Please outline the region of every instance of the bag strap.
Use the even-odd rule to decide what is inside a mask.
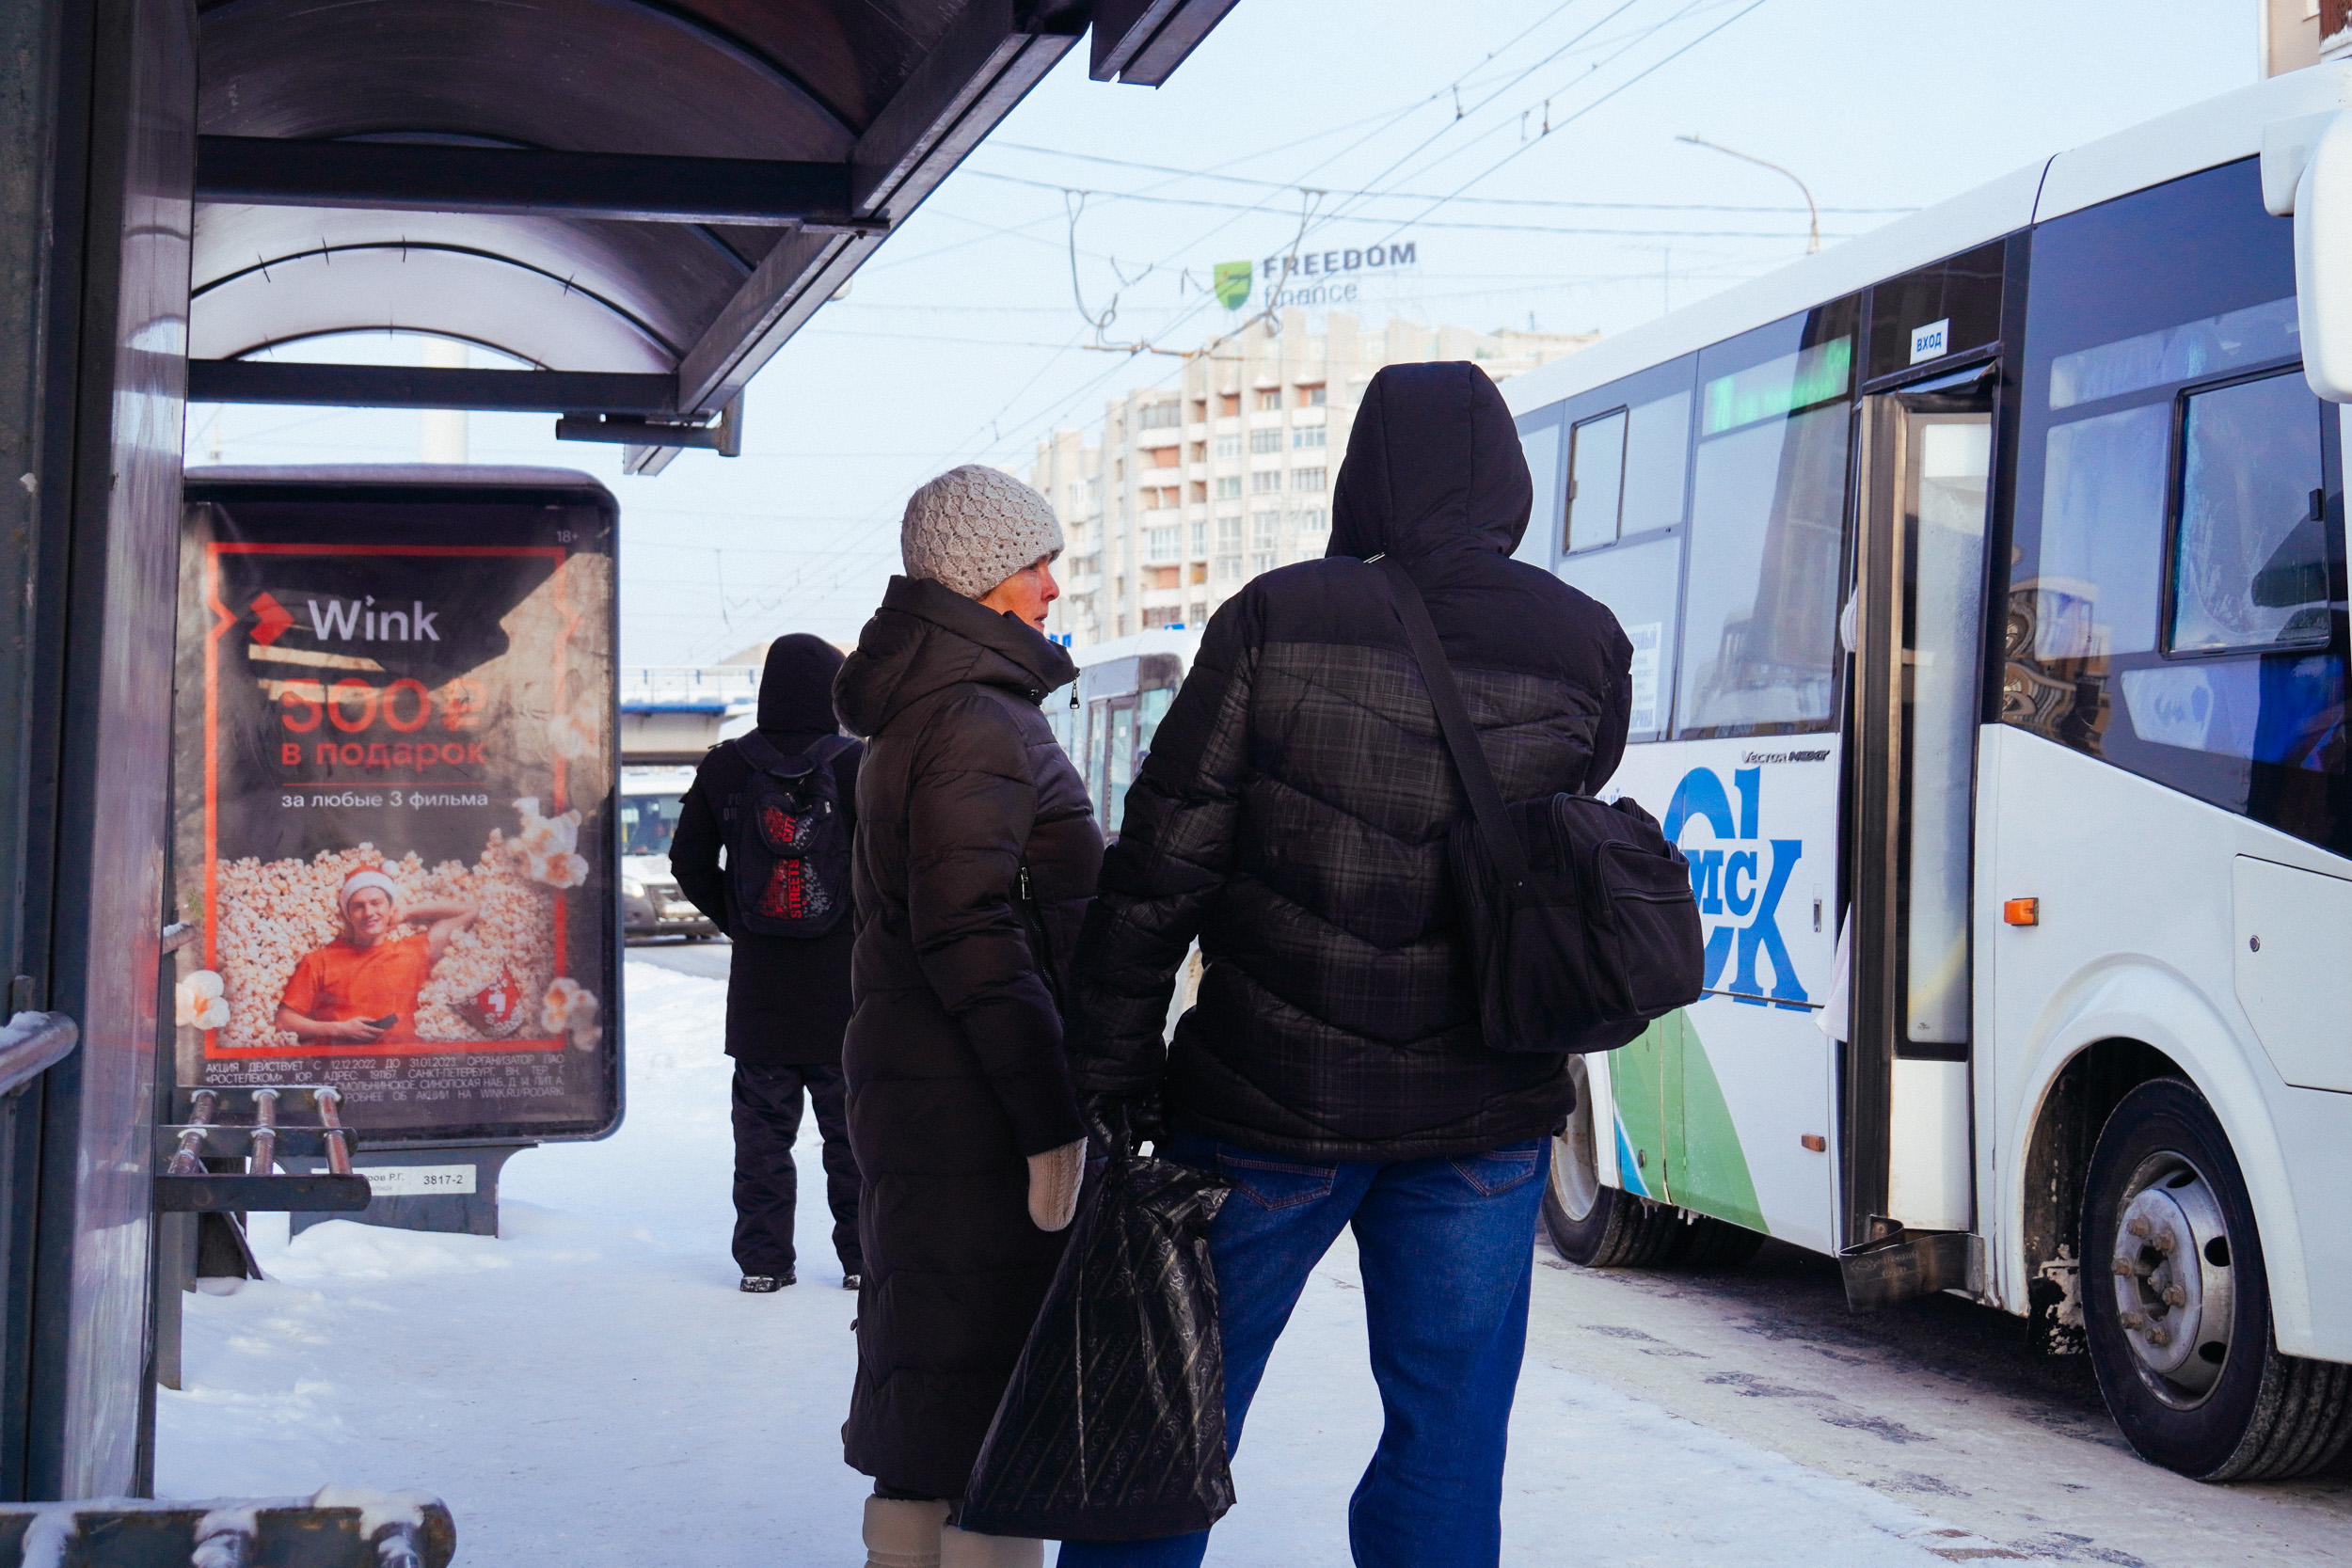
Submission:
[[[1514,883],[1525,883],[1530,872],[1524,845],[1506,810],[1479,737],[1470,719],[1457,680],[1443,651],[1420,589],[1399,562],[1384,554],[1373,560],[1385,573],[1390,594],[1436,709],[1445,745],[1472,806],[1489,850]]]
[[[846,737],[837,736],[822,737],[797,757],[787,758],[764,735],[753,730],[732,742],[755,768],[781,778],[798,778],[827,765],[856,743]]]

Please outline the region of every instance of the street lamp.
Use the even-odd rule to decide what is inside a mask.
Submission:
[[[1818,254],[1820,248],[1818,211],[1809,189],[1802,180],[1788,168],[1762,159],[1716,144],[1695,135],[1682,135],[1676,139],[1708,149],[1776,171],[1795,182],[1806,199],[1811,218],[1807,254]]]

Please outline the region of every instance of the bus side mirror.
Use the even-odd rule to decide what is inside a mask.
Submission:
[[[2265,205],[2273,215],[2293,215],[2299,333],[2306,377],[2315,396],[2333,403],[2352,403],[2352,112],[2331,112],[2274,121],[2264,129],[2261,167]]]

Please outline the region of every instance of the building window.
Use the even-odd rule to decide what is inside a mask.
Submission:
[[[1237,498],[1242,494],[1242,479],[1238,476],[1226,476],[1216,479],[1216,495],[1220,499]]]
[[[1241,575],[1241,557],[1237,555],[1220,555],[1217,559],[1216,565],[1217,578],[1230,580],[1238,579]]]
[[[1296,388],[1296,407],[1321,407],[1327,404],[1327,389],[1324,384],[1303,385]]]
[[[1180,404],[1174,402],[1145,404],[1138,410],[1137,428],[1144,430],[1178,427],[1181,421]]]
[[[1251,493],[1257,495],[1278,493],[1281,490],[1279,470],[1261,470],[1251,473]]]
[[[1208,487],[1205,481],[1197,481],[1190,483],[1190,501],[1195,504],[1205,504],[1208,499]]]
[[[1195,399],[1191,405],[1191,421],[1197,423],[1204,422],[1207,418],[1207,401],[1203,399]]]
[[[1207,563],[1203,561],[1196,561],[1190,564],[1189,581],[1195,585],[1205,583],[1208,573]]]
[[[1278,452],[1281,450],[1281,433],[1279,428],[1255,430],[1250,433],[1250,450],[1253,454],[1263,454]]]
[[[1203,441],[1191,442],[1189,461],[1196,463],[1205,462],[1207,458],[1207,443]]]
[[[1217,524],[1217,540],[1220,549],[1234,550],[1240,547],[1242,540],[1242,522],[1238,516],[1219,517]]]
[[[1219,459],[1238,458],[1242,451],[1241,436],[1237,434],[1220,436],[1216,438],[1215,454]]]
[[[1276,555],[1270,551],[1252,552],[1250,559],[1249,574],[1253,577],[1273,569],[1276,563]]]
[[[1157,468],[1167,468],[1179,467],[1181,455],[1177,445],[1165,446],[1151,451],[1151,467]]]
[[[1087,501],[1089,508],[1099,510],[1102,499],[1102,482],[1099,476],[1086,480]]]
[[[1292,487],[1295,492],[1321,492],[1326,486],[1326,469],[1321,467],[1295,468]]]
[[[1327,427],[1320,425],[1295,427],[1293,432],[1292,445],[1294,449],[1321,449],[1327,446]]]
[[[1207,524],[1201,521],[1195,521],[1190,526],[1190,540],[1191,553],[1196,556],[1205,554]]]
[[[1296,515],[1297,526],[1302,532],[1319,532],[1327,531],[1327,526],[1324,510],[1320,508],[1303,510]]]
[[[1279,388],[1265,388],[1257,390],[1255,406],[1260,412],[1278,412],[1281,407],[1281,396]]]
[[[1178,553],[1180,531],[1177,527],[1156,527],[1148,531],[1147,549],[1150,559],[1156,561],[1171,559]]]
[[[1201,600],[1195,600],[1190,606],[1187,618],[1189,626],[1198,626],[1205,623],[1208,613],[1206,602]]]
[[[1263,549],[1272,548],[1278,537],[1281,513],[1269,510],[1251,514],[1251,539],[1254,546]]]
[[[1173,565],[1149,567],[1149,576],[1143,586],[1152,590],[1167,590],[1179,588],[1181,584],[1181,568]]]
[[[1237,417],[1241,411],[1241,396],[1237,393],[1223,393],[1218,395],[1218,411],[1220,417]]]
[[[1127,617],[1123,611],[1115,616],[1115,636],[1121,637],[1127,635]]]
[[[1142,611],[1141,624],[1145,630],[1166,626],[1176,623],[1181,611],[1179,607],[1151,607]]]

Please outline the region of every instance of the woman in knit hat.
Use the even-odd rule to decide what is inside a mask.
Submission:
[[[1076,677],[1070,655],[1041,633],[1063,537],[1046,499],[1001,471],[967,465],[930,481],[910,499],[901,531],[905,576],[894,577],[834,687],[841,723],[868,743],[858,779],[855,895],[860,918],[844,1061],[851,1142],[862,1179],[859,1365],[845,1437],[847,1462],[877,1481],[865,1521],[870,1568],[1038,1568],[1042,1544],[967,1533],[948,1522],[1058,1259],[1083,1169],[1083,1131],[1063,1048],[1061,1006],[1077,929],[1094,892],[1103,848],[1083,783],[1039,711],[1043,699]]]

